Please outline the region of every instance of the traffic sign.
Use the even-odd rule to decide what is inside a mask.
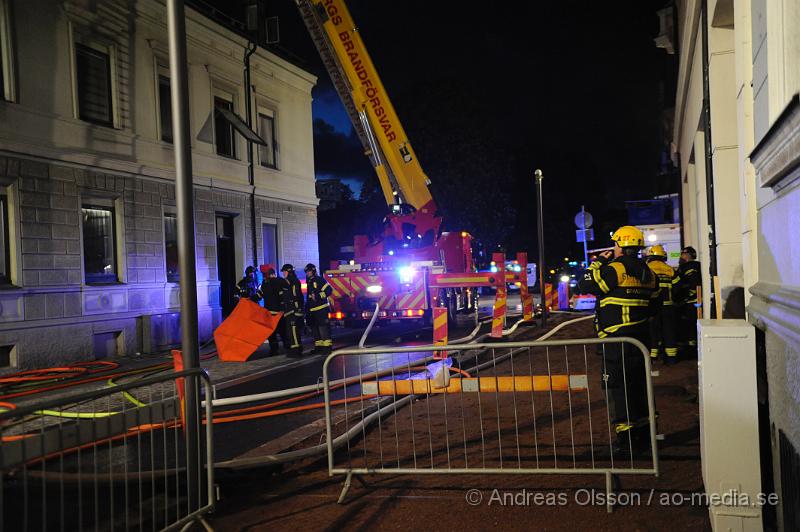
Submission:
[[[585,230],[577,229],[576,232],[576,238],[577,242],[582,242],[593,241],[594,239],[593,229],[583,229]]]
[[[592,216],[588,211],[582,210],[576,214],[574,220],[575,224],[578,229],[588,229],[592,226],[593,220]]]

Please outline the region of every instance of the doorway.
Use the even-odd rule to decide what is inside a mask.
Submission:
[[[235,300],[234,296],[236,288],[237,278],[235,255],[234,217],[226,214],[216,214],[217,256],[218,276],[220,283],[220,302],[223,318],[228,316],[232,311],[235,305]]]

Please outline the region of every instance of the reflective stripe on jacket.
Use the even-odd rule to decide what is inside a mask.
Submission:
[[[312,312],[328,308],[328,299],[332,293],[332,287],[321,277],[317,275],[307,279],[307,302],[306,304],[308,311]]]
[[[650,268],[657,276],[660,290],[660,299],[662,304],[666,306],[673,305],[673,286],[676,282],[677,277],[674,269],[663,260],[659,259],[652,259],[647,263]]]
[[[596,309],[596,327],[599,338],[603,338],[610,335],[625,336],[625,328],[645,323],[660,307],[658,276],[637,256],[622,256],[606,264],[602,261],[593,262],[585,272],[578,289],[583,293],[590,293],[596,295],[598,302]]]

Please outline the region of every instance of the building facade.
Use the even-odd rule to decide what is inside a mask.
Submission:
[[[179,343],[179,281],[175,215],[174,160],[165,2],[161,1],[0,0],[0,56],[2,71],[0,102],[0,205],[4,253],[0,278],[0,368],[46,366],[72,360],[155,351]],[[299,67],[260,47],[251,57],[252,129],[265,143],[254,147],[254,186],[249,185],[247,142],[240,132],[246,107],[243,68],[247,39],[187,7],[187,33],[200,341],[207,340],[233,303],[233,288],[255,253],[259,263],[305,263],[318,261],[311,107],[311,90],[317,79]],[[255,234],[253,238],[251,205],[255,205]]]
[[[685,243],[697,247],[705,270],[709,257],[709,227],[715,228],[721,314],[728,317],[742,301],[748,319],[757,329],[757,363],[761,419],[762,491],[773,490],[780,495],[781,505],[771,518],[782,531],[800,526],[800,492],[796,480],[800,474],[800,266],[800,239],[796,236],[800,213],[800,44],[800,3],[794,0],[707,0],[708,76],[713,187],[707,187],[705,134],[708,130],[703,115],[703,62],[701,0],[677,2],[680,62],[675,124],[674,149],[681,163]],[[711,280],[704,270],[705,301],[709,301]],[[714,201],[713,217],[709,215],[707,191],[711,190]],[[711,308],[704,307],[707,318]]]

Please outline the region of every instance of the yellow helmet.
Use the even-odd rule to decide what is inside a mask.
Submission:
[[[667,254],[663,246],[659,244],[650,247],[647,252],[647,257],[659,257],[666,258]]]
[[[644,235],[639,229],[633,226],[622,226],[612,235],[611,239],[618,244],[620,248],[629,247],[644,247]]]

